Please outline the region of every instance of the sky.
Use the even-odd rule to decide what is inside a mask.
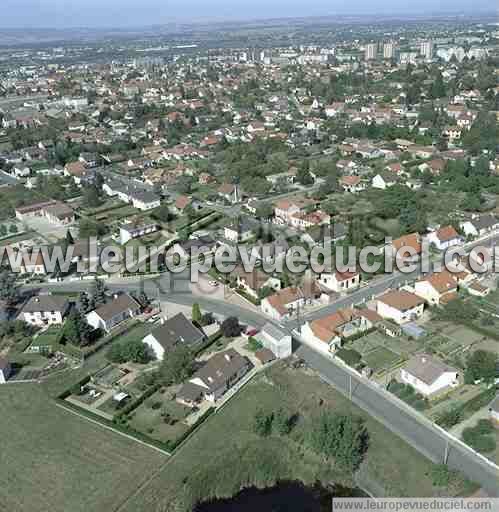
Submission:
[[[205,20],[236,20],[279,17],[321,16],[339,14],[369,14],[394,15],[409,14],[430,15],[436,13],[454,13],[462,11],[469,13],[497,12],[497,0],[437,0],[418,0],[417,2],[400,0],[351,0],[347,2],[336,0],[0,0],[0,28],[57,28],[80,27],[129,27],[133,26]]]

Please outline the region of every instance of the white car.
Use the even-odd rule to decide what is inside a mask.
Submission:
[[[212,281],[214,280],[210,281],[209,280],[209,285],[213,287],[218,287],[219,285],[220,284],[216,281]]]

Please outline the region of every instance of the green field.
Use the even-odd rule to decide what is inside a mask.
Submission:
[[[58,407],[44,392],[42,386],[27,384],[0,386],[0,401],[4,421],[0,421],[1,457],[3,470],[0,474],[0,501],[2,510],[17,512],[49,511],[54,512],[90,512],[111,511],[138,485],[167,460],[163,455],[147,447],[105,429]]]

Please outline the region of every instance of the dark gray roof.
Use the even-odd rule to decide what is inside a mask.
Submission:
[[[136,310],[140,308],[139,304],[134,298],[129,295],[125,293],[125,294],[118,295],[118,297],[107,303],[97,308],[95,311],[99,316],[99,317],[105,321],[111,319],[120,313],[124,313],[130,310]]]
[[[0,357],[0,371],[7,369],[10,365],[7,359]]]
[[[262,333],[264,333],[276,340],[280,340],[285,337],[289,334],[284,330],[270,323],[266,323],[263,327],[262,329]]]
[[[249,361],[243,356],[233,349],[230,349],[216,354],[209,359],[203,367],[194,374],[191,380],[199,379],[208,387],[210,391],[215,391],[225,384],[244,368],[250,365]]]
[[[404,368],[407,372],[416,377],[423,382],[429,385],[433,384],[444,372],[457,372],[457,370],[436,359],[432,356],[428,354],[420,354],[415,356],[414,356],[409,360]]]
[[[177,394],[177,398],[179,398],[189,402],[195,402],[201,399],[205,390],[204,388],[198,385],[191,382],[187,382],[181,387]]]
[[[28,302],[26,303],[22,309],[22,313],[29,312],[40,312],[57,311],[64,312],[69,305],[69,301],[66,297],[53,295],[39,295],[30,298]]]
[[[152,331],[151,334],[161,345],[161,346],[167,350],[174,348],[179,343],[184,343],[188,345],[194,345],[201,342],[205,336],[203,332],[192,324],[192,322],[187,319],[183,313],[178,313],[178,314],[167,320],[157,328]]]
[[[129,195],[133,198],[133,199],[141,201],[145,203],[150,203],[159,200],[159,198],[154,192],[145,190],[136,190],[138,191],[132,190]]]
[[[477,230],[488,229],[492,228],[493,227],[498,224],[499,224],[499,221],[495,216],[491,215],[483,215],[478,218],[474,219],[471,220],[471,222]]]

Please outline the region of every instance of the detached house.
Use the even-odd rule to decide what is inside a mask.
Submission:
[[[261,309],[265,314],[278,321],[291,317],[294,311],[305,304],[305,297],[303,292],[300,288],[294,287],[291,287],[280,290],[275,294],[265,298],[261,302]]]
[[[343,340],[362,332],[364,332],[371,328],[373,324],[369,317],[374,313],[372,311],[364,314],[363,310],[351,309],[343,309],[324,317],[308,322],[301,327],[301,336],[309,343],[316,346],[321,350],[326,350],[329,352],[333,352],[341,346]]]
[[[279,290],[281,287],[281,281],[276,277],[271,276],[256,268],[250,272],[246,272],[242,266],[237,266],[234,270],[232,274],[236,276],[236,282],[237,286],[243,289],[247,293],[257,299],[259,291],[265,288],[270,288],[274,290]]]
[[[352,290],[357,288],[360,284],[360,274],[357,272],[346,272],[332,271],[320,274],[318,282],[321,286],[327,289],[338,293]]]
[[[21,311],[20,316],[24,321],[32,325],[39,327],[50,325],[62,325],[65,318],[70,308],[70,303],[65,297],[49,295],[40,295],[31,298],[23,307]]]
[[[230,349],[212,356],[201,369],[199,369],[187,383],[183,385],[177,394],[176,399],[177,401],[192,408],[203,400],[206,400],[213,403],[220,399],[232,386],[248,373],[252,366],[248,359],[233,349]]]
[[[411,358],[407,363],[405,367],[401,369],[400,377],[403,382],[414,387],[416,391],[427,397],[440,393],[448,389],[455,387],[459,384],[459,375],[458,370],[445,364],[428,354],[419,354]]]
[[[89,325],[95,329],[101,329],[108,332],[122,322],[130,318],[137,316],[141,313],[141,305],[132,297],[126,293],[116,296],[112,301],[105,304],[92,311],[86,315],[86,320]]]
[[[434,273],[427,277],[416,282],[415,285],[415,294],[422,298],[430,305],[436,305],[445,304],[452,300],[457,298],[457,292],[458,288],[457,281],[451,273],[447,271],[436,273]]]
[[[499,219],[492,215],[483,215],[483,216],[472,218],[471,220],[463,222],[460,226],[466,236],[473,236],[471,237],[483,236],[499,229]]]
[[[446,226],[438,229],[432,232],[427,236],[427,240],[439,250],[443,251],[450,247],[455,246],[462,245],[463,241],[461,236],[457,232],[454,227],[450,226]]]
[[[352,175],[350,176],[344,176],[340,178],[339,182],[345,192],[353,193],[357,193],[362,191],[366,189],[366,183],[362,181],[359,176]]]
[[[205,338],[205,334],[181,313],[178,314],[167,320],[161,319],[161,325],[155,329],[148,335],[144,337],[142,341],[151,348],[158,360],[163,360],[165,353],[174,349],[177,345],[182,344],[189,346],[195,346],[200,344]]]
[[[282,329],[272,324],[268,323],[264,325],[261,331],[254,336],[265,348],[269,350],[278,358],[285,358],[291,355],[292,351],[292,339],[291,335]]]
[[[377,313],[383,318],[392,320],[399,324],[401,324],[412,321],[422,316],[424,309],[424,299],[403,289],[398,291],[391,291],[386,293],[377,299]]]

